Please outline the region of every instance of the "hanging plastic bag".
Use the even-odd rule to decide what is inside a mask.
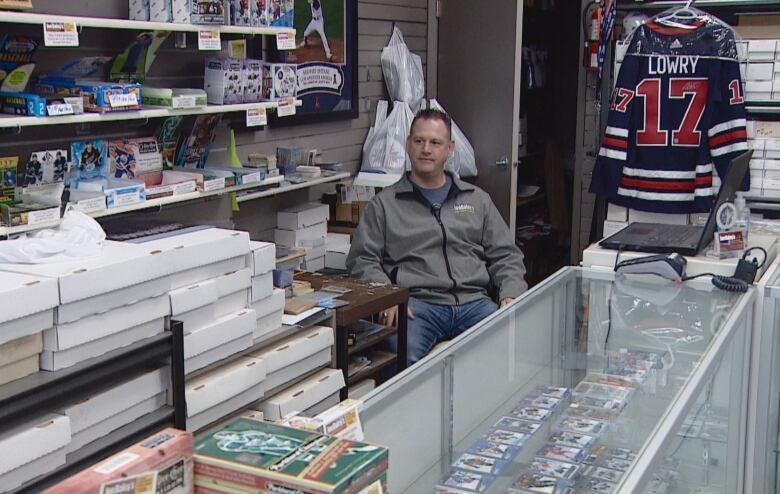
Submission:
[[[384,77],[391,99],[395,101],[404,101],[414,111],[418,110],[425,95],[425,84],[421,60],[418,55],[411,53],[404,41],[401,31],[396,26],[388,44],[382,51],[381,62]]]
[[[406,153],[406,140],[408,136],[413,116],[407,104],[403,102],[395,102],[392,110],[386,118],[377,117],[377,122],[381,122],[369,135],[363,148],[362,171],[370,171],[401,176],[404,171],[410,167]],[[377,111],[382,111],[385,106],[379,106]]]
[[[40,264],[61,262],[99,256],[106,237],[102,227],[92,218],[83,213],[69,209],[65,214],[58,228],[43,230],[22,238],[0,242],[0,262],[9,263]]]
[[[461,177],[474,177],[478,175],[478,171],[476,166],[474,149],[465,135],[453,120],[452,123],[452,137],[455,143],[453,155],[449,158],[445,164],[445,169]],[[438,110],[447,113],[436,99],[432,99],[429,103],[431,109]]]

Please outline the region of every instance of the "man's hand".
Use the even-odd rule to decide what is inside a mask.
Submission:
[[[502,308],[511,303],[514,299],[510,297],[505,298],[501,299],[500,304],[500,308]]]
[[[379,315],[379,323],[388,326],[396,326],[398,321],[398,306],[394,306],[383,311]],[[407,319],[414,319],[414,316],[409,306],[407,304]]]

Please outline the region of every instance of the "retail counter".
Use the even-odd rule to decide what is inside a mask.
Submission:
[[[743,491],[748,379],[747,367],[754,289],[743,295],[714,290],[709,282],[659,285],[628,282],[602,270],[570,267],[563,269],[444,348],[425,359],[366,397],[362,414],[367,440],[390,447],[390,492],[431,492],[437,484],[443,492],[470,492],[462,482],[478,478],[471,474],[452,477],[452,464],[465,464],[463,454],[483,444],[487,435],[514,447],[503,448],[509,458],[499,475],[483,477],[484,483],[472,487],[500,493],[513,486],[538,456],[555,457],[554,450],[571,456],[569,463],[577,465],[552,483],[562,487],[595,486],[611,466],[614,492],[690,492],[703,486],[724,494]],[[621,375],[632,391],[598,401],[591,394],[595,388],[580,382],[606,382],[604,374]],[[580,426],[594,428],[572,439],[583,441],[580,452],[555,447],[556,432],[579,419]],[[544,401],[555,409],[542,421],[525,422],[520,435],[505,432],[521,422],[502,418],[541,418]],[[537,400],[541,386],[563,387],[558,400]]]

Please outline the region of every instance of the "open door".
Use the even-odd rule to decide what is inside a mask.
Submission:
[[[439,0],[438,39],[437,95],[438,99],[468,137],[474,147],[479,175],[476,183],[490,194],[494,202],[513,232],[515,231],[517,177],[520,80],[521,72],[522,0],[481,0],[477,2],[465,2],[457,0]]]

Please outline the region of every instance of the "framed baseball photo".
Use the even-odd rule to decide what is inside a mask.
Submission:
[[[277,125],[318,122],[330,120],[357,118],[359,111],[357,68],[357,0],[295,0],[294,26],[296,30],[296,50],[271,52],[275,60],[289,64],[295,64],[297,84],[297,98],[302,101],[294,117],[272,118],[271,125]]]

